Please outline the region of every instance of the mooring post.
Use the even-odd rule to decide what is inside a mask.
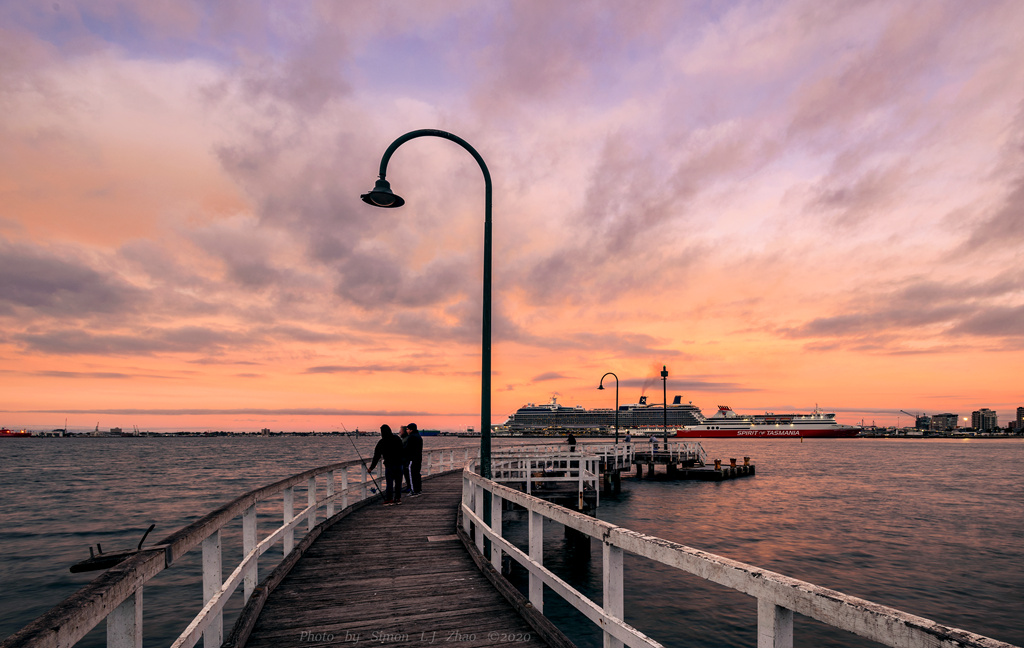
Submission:
[[[767,599],[758,599],[758,648],[793,648],[793,611],[777,605]]]
[[[290,486],[283,490],[283,520],[284,524],[288,524],[294,518],[294,487]],[[285,532],[283,538],[283,553],[285,557],[292,551],[294,544],[294,526]]]
[[[623,554],[623,550],[604,541],[603,546],[603,600],[604,612],[615,617],[620,620],[624,620]],[[609,632],[604,631],[604,648],[623,648],[623,642],[615,638]]]
[[[333,517],[335,510],[335,504],[333,498],[335,494],[335,471],[329,471],[327,474],[327,478],[325,496],[329,501],[327,505],[325,514],[327,518]]]
[[[203,600],[205,606],[219,591],[222,585],[222,565],[221,534],[219,529],[202,541],[203,584]],[[223,641],[223,613],[221,610],[213,617],[203,633],[204,646],[220,646]]]
[[[107,642],[107,648],[142,648],[142,588],[140,587],[112,611],[106,618]]]
[[[543,531],[544,521],[543,515],[530,509],[528,526],[529,542],[528,550],[530,559],[538,565],[543,565],[543,543],[544,535]],[[538,612],[543,613],[543,582],[540,576],[531,569],[529,576],[529,601]]]
[[[255,549],[257,545],[257,529],[256,508],[253,504],[243,513],[242,522],[242,534],[243,556],[247,555]],[[247,569],[244,578],[244,585],[243,589],[245,602],[247,602],[258,584],[258,556]]]
[[[312,531],[316,524],[316,479],[315,476],[307,479],[307,505],[310,509],[308,520],[307,531]]]
[[[492,492],[491,496],[492,500],[491,513],[491,527],[496,537],[501,537],[502,533],[502,497],[496,492]],[[491,562],[493,567],[500,573],[502,568],[502,552],[498,543],[491,541]]]
[[[463,494],[463,504],[466,509],[474,510],[473,505],[472,490],[469,486],[469,480],[464,475],[463,480],[463,486],[462,490]],[[463,514],[463,529],[467,536],[471,537],[472,523],[469,517]]]
[[[479,519],[484,520],[484,489],[482,485],[474,484],[474,489],[475,493],[474,500],[474,512]],[[484,541],[485,535],[483,529],[477,529],[477,533],[475,539],[478,551],[482,554],[486,555],[484,549]]]
[[[348,496],[349,492],[348,473],[348,467],[342,469],[341,478],[341,508],[344,509],[348,507],[349,503]]]

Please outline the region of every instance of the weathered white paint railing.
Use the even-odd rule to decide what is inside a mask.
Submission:
[[[316,526],[317,511],[323,508],[326,518],[333,516],[338,503],[341,510],[372,495],[375,485],[362,461],[354,460],[318,467],[249,492],[109,569],[80,590],[4,641],[0,647],[64,648],[72,646],[106,618],[107,648],[142,648],[142,605],[144,584],[198,545],[202,545],[203,608],[173,643],[173,648],[192,648],[202,636],[205,646],[220,646],[223,641],[223,608],[241,583],[246,602],[257,587],[260,557],[280,541],[283,547],[282,557],[288,555],[295,545],[295,532],[303,520],[307,521],[303,536]],[[423,472],[427,475],[464,466],[479,454],[476,449],[464,448],[425,449]],[[221,529],[240,516],[242,520],[242,559],[227,578],[223,579]],[[256,505],[279,495],[282,501],[283,523],[260,541],[257,534]],[[306,506],[295,513],[295,486],[306,486]]]
[[[510,456],[502,452],[492,453],[492,477],[497,483],[523,483],[527,493],[533,493],[534,489],[556,483],[576,483],[578,496],[582,499],[586,490],[592,490],[599,499],[600,457],[559,448],[559,450],[541,454],[522,454],[516,453]],[[584,506],[581,500],[580,507]]]
[[[483,553],[486,537],[490,542],[490,561],[499,571],[505,553],[529,571],[528,598],[537,611],[543,612],[543,586],[550,588],[604,631],[604,648],[661,648],[661,644],[624,622],[623,555],[627,553],[641,556],[757,598],[758,648],[792,648],[794,612],[888,646],[904,648],[1016,648],[1010,644],[948,626],[915,615],[652,536],[641,534],[570,510],[480,477],[469,467],[463,471],[463,524],[467,535],[474,526],[476,547]],[[603,601],[594,602],[543,566],[543,529],[545,521],[559,523],[603,543]],[[528,549],[525,553],[502,537],[501,516],[492,514],[491,526],[484,523],[484,498],[491,498],[490,511],[499,513],[505,500],[528,510]]]
[[[666,448],[662,439],[651,436],[656,439],[657,443],[646,441],[632,441],[634,454],[638,462],[649,458],[661,461],[666,460],[672,463],[679,463],[685,461],[694,461],[702,465],[707,464],[707,458],[705,450],[700,442],[690,441],[680,441],[670,437]],[[652,449],[657,446],[657,450]]]
[[[631,443],[622,442],[618,443],[610,442],[588,442],[580,446],[581,450],[589,454],[595,454],[601,458],[605,466],[614,469],[627,469],[631,466],[634,454],[635,446]]]
[[[636,444],[621,441],[618,443],[602,441],[587,441],[579,441],[576,446],[576,452],[588,455],[595,455],[601,459],[605,466],[621,469],[627,468],[631,465]],[[534,456],[564,452],[570,448],[565,442],[555,444],[549,443],[534,444],[517,446],[503,446],[498,450],[494,451],[493,456],[497,457]]]

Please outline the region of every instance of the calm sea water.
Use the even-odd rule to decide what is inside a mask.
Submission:
[[[750,456],[757,469],[756,476],[717,483],[625,481],[622,496],[603,499],[597,516],[612,523],[754,565],[1024,647],[1024,440],[917,440],[875,439],[793,440],[706,440],[702,441],[710,459]],[[626,556],[626,620],[656,640],[673,647],[756,646],[756,600],[644,559]],[[601,550],[594,542],[591,561],[578,560],[564,551],[564,533],[556,529],[545,533],[545,563],[600,600]],[[875,646],[879,645],[797,615],[794,622],[795,646]],[[600,647],[602,638],[573,610],[548,594],[544,608],[582,648]]]
[[[622,496],[603,499],[598,516],[611,522],[745,562],[1024,647],[1024,440],[911,440],[855,439],[847,440],[704,440],[710,458],[751,456],[758,476],[718,483],[625,481]],[[356,458],[357,451],[349,437],[211,438],[147,439],[5,439],[0,445],[0,637],[9,635],[96,576],[68,573],[69,565],[88,556],[88,546],[101,543],[105,550],[133,547],[151,522],[158,525],[147,541],[149,545],[247,490],[325,463]],[[626,559],[626,620],[668,647],[756,645],[756,600],[638,559]],[[144,596],[146,646],[167,645],[200,607],[201,591],[197,551],[147,584]],[[551,528],[546,535],[545,563],[587,591],[600,592],[600,550],[595,548],[591,561],[566,552],[562,531]],[[797,646],[865,646],[873,644],[797,616],[795,628]],[[549,596],[545,607],[582,647],[600,646],[600,636]],[[225,565],[240,555],[240,524],[224,531]],[[261,533],[280,523],[280,504],[268,504],[259,510]],[[476,444],[475,440],[426,438],[427,447]],[[375,439],[357,438],[358,450],[366,457]],[[102,627],[81,645],[102,645]],[[241,602],[238,594],[227,612],[229,624]],[[515,513],[506,513],[508,529],[515,529]]]

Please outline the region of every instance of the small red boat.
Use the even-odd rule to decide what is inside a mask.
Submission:
[[[13,431],[9,429],[5,428],[0,428],[0,437],[32,437],[31,433],[25,430],[17,431]]]

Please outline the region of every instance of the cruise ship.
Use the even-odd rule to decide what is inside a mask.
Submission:
[[[841,424],[835,421],[835,413],[823,413],[817,408],[810,414],[779,414],[769,413],[754,415],[739,415],[728,406],[719,406],[715,415],[697,424],[682,427],[676,431],[676,437],[691,438],[846,438],[857,436],[862,431],[860,427]]]
[[[664,429],[666,414],[669,434],[682,438],[844,438],[857,436],[862,428],[836,422],[834,413],[825,413],[816,408],[811,414],[781,414],[769,413],[750,415],[739,415],[728,406],[720,406],[714,416],[707,419],[695,405],[681,403],[682,397],[677,395],[667,409],[660,404],[648,404],[646,396],[641,396],[638,403],[619,406],[618,425],[620,431],[638,435],[661,434]],[[530,403],[520,408],[506,420],[502,427],[510,434],[548,434],[602,432],[614,429],[616,422],[615,408],[586,409],[582,406],[566,406],[558,403],[556,396],[548,403],[539,405]]]
[[[565,431],[582,432],[593,432],[614,429],[616,422],[616,412],[614,408],[603,408],[587,409],[582,406],[571,407],[559,404],[554,396],[548,404],[526,404],[509,417],[503,425],[513,434],[541,434]],[[705,420],[699,409],[691,404],[683,404],[678,394],[672,403],[665,407],[661,404],[647,404],[647,396],[641,396],[638,403],[619,406],[618,425],[620,430],[636,433],[659,433],[663,430],[666,414],[669,431],[700,424]]]

